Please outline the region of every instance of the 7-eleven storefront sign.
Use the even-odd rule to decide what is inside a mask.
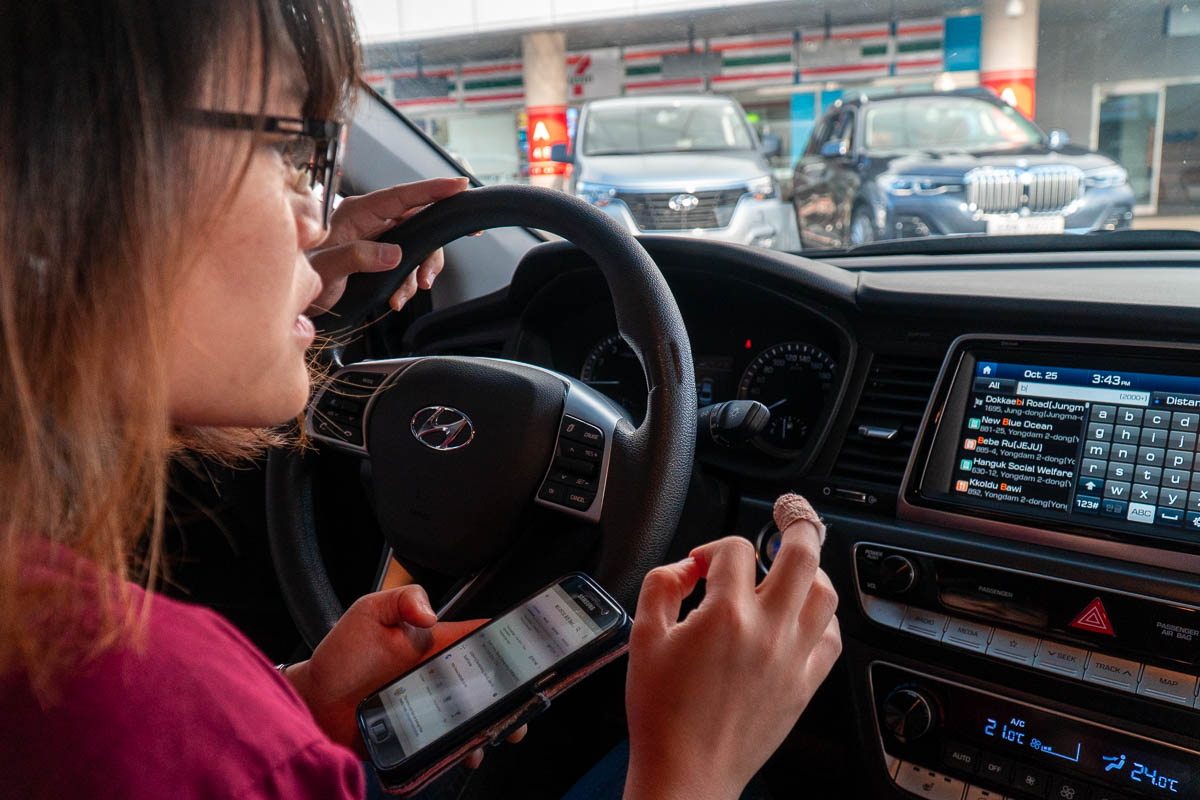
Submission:
[[[568,144],[567,109],[565,105],[530,106],[527,110],[528,124],[529,167],[531,176],[561,175],[565,173],[566,164],[551,161],[551,152],[554,144]]]

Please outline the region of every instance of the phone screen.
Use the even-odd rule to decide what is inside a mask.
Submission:
[[[620,614],[584,587],[570,592],[557,583],[453,645],[420,668],[399,679],[379,692],[385,718],[406,758],[501,701],[504,696],[548,670],[619,621]],[[368,723],[372,734],[383,731],[376,723]]]

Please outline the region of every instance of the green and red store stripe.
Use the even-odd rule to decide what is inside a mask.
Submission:
[[[461,72],[461,86],[460,93],[464,106],[471,108],[488,106],[521,105],[524,101],[524,83],[522,61],[505,60],[482,62],[471,62],[463,65]]]
[[[792,30],[777,33],[713,38],[709,40],[709,51],[721,54],[722,62],[721,74],[709,78],[713,88],[731,89],[749,86],[789,84],[795,82],[795,38]]]
[[[687,42],[673,42],[641,47],[626,48],[622,54],[624,74],[624,89],[626,94],[631,94],[678,91],[702,91],[705,87],[704,77],[663,79],[662,74],[662,60],[665,55],[679,54],[702,51],[702,45],[691,45]]]
[[[940,18],[922,19],[896,23],[894,70],[896,74],[908,74],[942,70],[944,66],[944,47],[945,25],[944,20]]]

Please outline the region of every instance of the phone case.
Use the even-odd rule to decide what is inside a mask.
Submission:
[[[624,655],[630,647],[627,640],[613,650],[572,673],[562,677],[553,673],[535,686],[532,697],[507,716],[481,732],[477,736],[451,751],[443,758],[408,782],[394,786],[383,785],[384,791],[390,795],[408,797],[422,789],[449,770],[476,748],[500,743],[517,728],[533,719],[549,707],[552,699],[591,674]],[[628,620],[624,627],[626,635],[630,626]]]

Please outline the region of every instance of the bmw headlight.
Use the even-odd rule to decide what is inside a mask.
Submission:
[[[777,181],[771,175],[765,175],[747,182],[746,192],[758,200],[772,199],[779,196],[779,186]]]
[[[1084,176],[1085,188],[1112,188],[1124,185],[1128,182],[1128,172],[1120,166],[1116,164],[1087,172]]]
[[[937,195],[961,191],[963,187],[962,180],[938,176],[929,176],[894,174],[883,174],[877,179],[881,188],[889,194],[900,196],[921,195],[919,196]]]
[[[577,186],[576,192],[579,197],[587,202],[600,207],[606,206],[614,200],[617,193],[616,186],[584,182],[580,182]]]

